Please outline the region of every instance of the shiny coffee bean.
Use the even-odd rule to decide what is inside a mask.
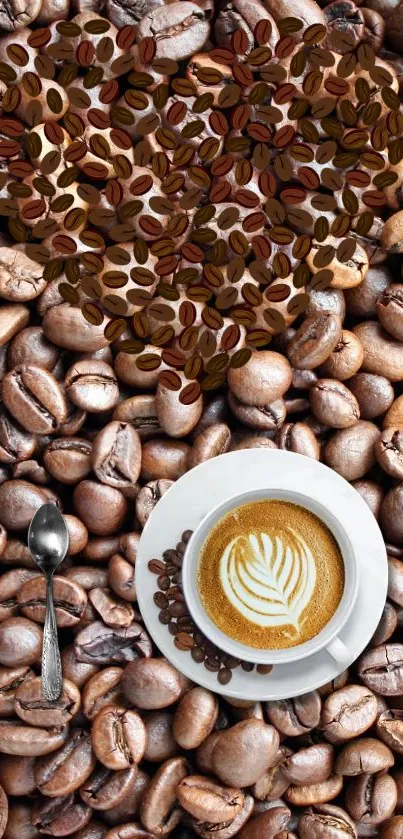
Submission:
[[[73,792],[81,787],[94,770],[96,762],[96,758],[91,748],[91,738],[88,732],[79,728],[73,728],[68,739],[61,748],[51,754],[37,759],[34,772],[36,786],[42,794],[53,798]]]
[[[92,467],[98,479],[102,483],[121,489],[136,483],[140,473],[142,455],[140,438],[136,430],[130,424],[116,421],[107,424],[97,435],[93,442],[91,459]]]
[[[65,725],[73,719],[80,706],[80,692],[74,684],[64,678],[62,692],[57,701],[46,700],[42,694],[42,682],[39,677],[22,684],[16,691],[14,702],[14,708],[16,713],[22,720],[35,726],[46,728],[60,727]]]
[[[369,729],[375,721],[377,716],[377,703],[374,694],[364,686],[358,685],[347,685],[325,699],[323,706],[321,721],[321,726],[327,739],[334,744],[353,738]]]
[[[144,724],[139,714],[132,710],[127,710],[111,705],[100,710],[93,720],[92,731],[91,735],[94,752],[102,764],[110,769],[117,770],[129,768],[133,763],[138,765],[144,753],[146,742],[146,733]]]

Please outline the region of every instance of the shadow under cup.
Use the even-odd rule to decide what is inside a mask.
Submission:
[[[291,490],[261,489],[247,492],[241,495],[231,497],[208,513],[195,530],[187,546],[182,567],[182,582],[185,599],[193,620],[206,637],[221,650],[237,658],[258,664],[270,664],[291,663],[311,655],[324,648],[343,670],[349,660],[349,650],[338,636],[350,616],[356,600],[358,588],[358,564],[346,531],[332,513],[310,496]],[[288,502],[301,506],[318,517],[328,528],[338,544],[344,563],[344,589],[339,605],[329,621],[318,634],[308,641],[292,647],[283,649],[261,649],[249,646],[234,639],[220,629],[211,619],[207,613],[199,593],[197,581],[198,562],[201,550],[212,528],[229,512],[242,505],[265,500],[272,500]]]

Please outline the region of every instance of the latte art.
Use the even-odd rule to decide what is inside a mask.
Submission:
[[[200,551],[197,574],[200,598],[209,617],[228,636],[249,646],[261,649],[283,649],[302,644],[317,635],[333,616],[340,602],[344,587],[344,561],[339,547],[332,533],[320,518],[302,506],[284,500],[268,499],[244,504],[234,508],[222,517],[210,531]]]
[[[274,536],[267,532],[254,533],[235,537],[226,547],[220,560],[220,581],[229,602],[248,620],[263,627],[272,627],[290,625],[299,633],[301,616],[311,600],[316,581],[316,569],[313,555],[305,541],[290,526]]]

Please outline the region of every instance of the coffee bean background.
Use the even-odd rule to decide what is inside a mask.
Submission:
[[[23,7],[6,0],[0,11],[0,207],[4,222],[0,247],[0,833],[7,839],[72,836],[76,839],[139,839],[207,837],[253,839],[403,839],[403,479],[402,187],[401,104],[403,5],[381,0],[364,4],[283,0],[142,2],[30,0]],[[137,546],[142,529],[159,499],[186,470],[227,451],[250,447],[282,448],[321,460],[353,483],[379,522],[388,548],[389,597],[374,637],[358,661],[332,683],[298,699],[263,703],[229,700],[190,683],[155,649],[138,612],[134,576]],[[70,536],[69,552],[53,584],[65,682],[59,702],[47,704],[40,694],[40,662],[45,605],[45,589],[27,549],[27,527],[39,505],[53,499],[65,514]],[[189,623],[180,589],[180,560],[190,533],[184,532],[162,557],[151,557],[161,618],[176,645],[213,673],[222,692],[234,667],[254,668],[208,650]]]

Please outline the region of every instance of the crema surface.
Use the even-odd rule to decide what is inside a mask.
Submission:
[[[268,500],[243,505],[226,514],[213,528],[202,547],[198,567],[198,584],[202,601],[210,617],[219,628],[232,638],[255,648],[282,649],[304,643],[320,632],[335,612],[340,602],[344,587],[344,564],[340,548],[328,527],[315,515],[301,506],[286,501]]]

